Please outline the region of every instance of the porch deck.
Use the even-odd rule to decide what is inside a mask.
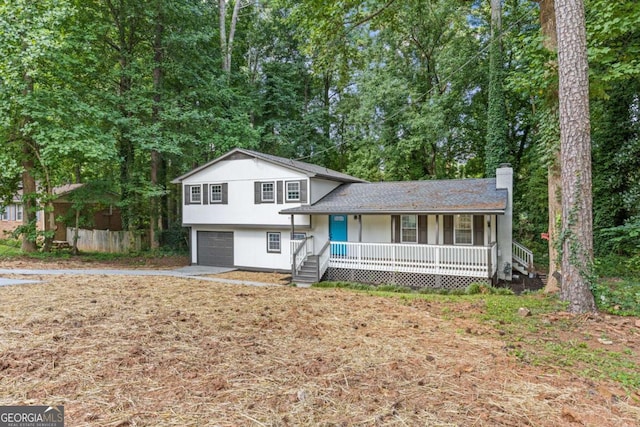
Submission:
[[[294,277],[303,266],[308,256],[317,255],[317,278],[320,279],[328,269],[340,269],[354,271],[364,271],[406,273],[425,275],[482,278],[490,279],[495,276],[497,269],[497,243],[486,246],[464,246],[384,243],[331,242],[327,242],[318,252],[314,252],[312,239],[307,239],[293,242],[292,251],[292,263]]]

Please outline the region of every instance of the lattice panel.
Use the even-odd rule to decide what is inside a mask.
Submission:
[[[344,281],[362,283],[377,285],[390,284],[410,287],[414,289],[418,289],[426,287],[436,289],[464,289],[472,283],[485,283],[490,284],[490,280],[486,278],[435,275],[412,273],[380,271],[358,270],[348,269],[328,268],[322,280],[331,281]]]

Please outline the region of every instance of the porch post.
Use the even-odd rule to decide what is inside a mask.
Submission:
[[[436,241],[435,245],[439,245],[439,219],[440,215],[436,214],[435,217],[435,223]]]
[[[293,240],[294,235],[295,231],[294,218],[294,214],[292,214],[291,217],[291,233],[290,240]]]
[[[493,285],[492,268],[492,249],[490,245],[487,249],[487,259],[488,277],[491,281],[492,286]]]
[[[358,222],[359,226],[358,237],[358,242],[361,243],[362,239],[362,222],[361,215],[358,215]]]
[[[290,250],[291,264],[292,280],[296,273],[296,267],[295,269],[296,262],[294,254],[292,249],[293,247],[293,238],[295,229],[294,226],[294,216],[292,213],[290,217],[291,219],[291,233],[289,241],[290,241],[289,246]]]

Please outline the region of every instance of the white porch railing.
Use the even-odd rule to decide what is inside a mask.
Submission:
[[[496,270],[497,258],[497,251],[495,243],[490,246],[455,246],[403,244],[367,243],[339,242],[330,242],[330,252],[329,267],[362,270],[375,270],[472,277],[492,277]]]
[[[330,252],[330,243],[328,240],[320,251],[318,256],[319,256],[318,263],[319,269],[318,273],[319,275],[318,280],[321,280],[324,274],[329,266],[331,250]]]
[[[313,236],[308,236],[303,239],[291,241],[291,261],[293,269],[294,274],[297,274],[302,266],[308,255],[313,253],[314,246],[313,243]]]
[[[533,263],[534,259],[533,254],[529,249],[515,241],[512,241],[512,255],[513,259],[529,270],[533,270]]]

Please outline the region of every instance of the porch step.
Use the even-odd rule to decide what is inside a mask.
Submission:
[[[306,284],[315,283],[319,281],[318,272],[318,256],[309,256],[302,266],[298,273],[293,275],[293,281]]]
[[[520,273],[526,275],[528,275],[528,270],[526,267],[519,263],[515,260],[513,260],[512,266],[514,270],[518,271]]]
[[[538,273],[538,277],[544,286],[545,287],[546,287],[548,279],[547,274],[542,273]]]

